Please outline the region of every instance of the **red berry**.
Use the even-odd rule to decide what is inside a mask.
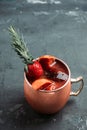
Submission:
[[[34,61],[34,63],[32,64],[28,64],[28,73],[27,74],[28,78],[32,78],[36,79],[43,75],[43,69],[41,65],[38,61]]]

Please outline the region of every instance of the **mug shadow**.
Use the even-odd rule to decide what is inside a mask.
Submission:
[[[59,112],[52,114],[41,114],[33,110],[30,105],[29,105],[25,99],[26,98],[22,99],[22,105],[19,105],[19,109],[18,107],[15,111],[15,108],[11,113],[10,111],[9,116],[7,120],[9,120],[9,123],[17,127],[23,127],[21,128],[31,126],[41,125],[45,125],[51,122],[55,122],[57,119],[57,122],[62,120],[62,115],[64,112],[65,111],[68,109],[69,109],[70,105],[71,107],[73,103],[74,105],[75,101],[73,99],[69,100],[62,110],[59,111]],[[7,122],[8,124],[8,121]]]
[[[16,104],[13,109],[12,108],[8,114],[7,121],[6,119],[6,123],[7,125],[9,120],[9,123],[14,125],[15,126],[20,127],[24,127],[32,125],[44,124],[49,122],[55,115],[56,114],[49,114],[51,115],[45,114],[41,114],[32,109],[30,105],[29,105],[25,99],[26,98],[22,99],[22,100],[21,104]]]
[[[77,110],[77,108],[76,101],[72,98],[70,99],[69,99],[65,105],[62,110],[62,114],[66,114],[66,113],[70,114],[73,113],[74,115],[74,113],[73,109]]]
[[[65,106],[65,107],[72,106],[74,103],[75,105],[75,100],[73,99],[69,99]]]

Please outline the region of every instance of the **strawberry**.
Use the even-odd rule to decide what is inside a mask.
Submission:
[[[33,64],[28,64],[27,67],[28,65],[28,70],[27,75],[28,77],[36,79],[43,75],[43,69],[41,65],[38,61],[34,61]]]
[[[25,66],[28,68],[24,70],[28,70],[26,72],[27,77],[30,78],[36,78],[34,79],[38,78],[43,75],[43,69],[41,65],[38,61],[36,61],[32,60],[34,59],[31,55],[27,47],[26,46],[26,45],[22,39],[20,37],[12,26],[9,28],[10,33],[12,37],[12,46],[17,53],[20,57],[21,59],[22,57],[24,64],[25,62]]]

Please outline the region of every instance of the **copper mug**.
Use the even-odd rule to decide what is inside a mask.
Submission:
[[[84,85],[83,78],[82,76],[78,77],[74,79],[75,78],[71,78],[71,74],[70,70],[68,66],[64,61],[60,59],[55,57],[58,61],[62,63],[68,71],[68,79],[64,85],[57,89],[50,91],[41,91],[37,90],[39,91],[33,89],[32,86],[28,80],[24,71],[24,94],[27,101],[33,109],[40,113],[46,114],[50,114],[55,113],[62,109],[64,107],[68,100],[70,96],[76,96],[80,93],[83,88]],[[78,81],[80,85],[78,89],[79,90],[74,91],[70,90],[72,89],[72,83],[78,83]]]

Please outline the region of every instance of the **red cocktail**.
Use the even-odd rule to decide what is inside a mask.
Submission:
[[[45,90],[50,91],[57,89],[64,85],[68,79],[69,74],[68,70],[63,63],[59,61],[56,57],[48,55],[43,55],[45,56],[42,56],[35,60],[38,61],[40,63],[43,69],[44,70],[43,75],[42,75],[38,78],[37,79],[33,78],[30,77],[26,75],[28,80],[31,84],[33,88],[33,89],[43,91]]]

